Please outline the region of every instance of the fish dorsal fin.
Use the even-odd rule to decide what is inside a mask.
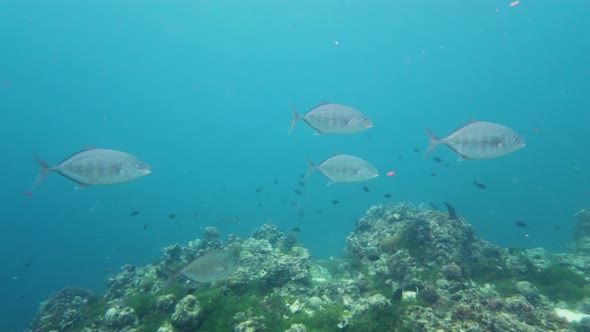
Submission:
[[[327,100],[323,99],[320,101],[320,105],[324,105],[329,104],[331,103]]]
[[[468,118],[466,125],[469,124],[471,124],[477,122],[479,121],[472,118]]]

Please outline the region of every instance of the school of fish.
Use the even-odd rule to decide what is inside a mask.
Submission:
[[[151,167],[129,153],[115,150],[87,148],[70,156],[52,168],[38,156],[34,155],[40,170],[38,176],[29,193],[36,189],[49,173],[54,172],[74,182],[80,187],[85,187],[123,183],[135,180],[151,173]],[[438,145],[445,145],[459,156],[459,160],[474,159],[487,159],[501,157],[525,147],[525,140],[508,127],[499,124],[481,121],[475,121],[462,126],[444,138],[439,138],[428,129],[429,145],[424,157],[429,156]],[[373,123],[368,117],[358,110],[349,106],[332,103],[322,103],[302,115],[298,114],[292,104],[292,121],[288,134],[292,132],[297,122],[301,120],[315,130],[315,135],[336,134],[351,134],[361,132],[373,127]],[[328,180],[328,184],[365,181],[379,177],[379,171],[367,161],[355,156],[343,154],[336,154],[316,165],[308,159],[309,168],[305,178],[316,170]],[[213,252],[203,254],[172,275],[172,280],[180,276],[196,283],[203,283],[221,280],[226,278],[240,267],[236,259],[228,252]],[[450,218],[457,218],[454,208],[444,201],[448,209]],[[239,222],[239,216],[223,220],[225,224]],[[485,189],[485,185],[474,181],[474,185],[481,189]],[[130,215],[135,217],[140,211],[133,211]],[[168,217],[173,219],[176,214],[172,214]],[[368,187],[363,188],[368,193]],[[333,204],[339,203],[334,199]]]

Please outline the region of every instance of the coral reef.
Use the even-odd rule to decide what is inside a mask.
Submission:
[[[576,215],[578,222],[575,235],[576,246],[571,253],[554,254],[543,249],[524,250],[502,249],[479,238],[471,226],[462,218],[451,219],[439,211],[423,210],[410,204],[370,207],[346,239],[346,255],[342,258],[312,261],[308,250],[298,244],[295,234],[281,231],[273,224],[267,223],[253,231],[252,237],[244,239],[231,235],[224,241],[214,227],[206,228],[201,237],[184,245],[176,244],[163,248],[161,261],[143,267],[123,266],[120,273],[105,280],[106,291],[103,297],[78,288],[67,288],[53,295],[42,304],[30,327],[29,332],[60,331],[108,332],[113,331],[151,331],[168,332],[199,331],[284,331],[291,332],[326,331],[590,331],[590,289],[587,277],[590,273],[590,213],[583,210]],[[211,251],[231,251],[240,265],[228,278],[198,285],[176,277],[169,271],[177,271],[201,255]]]

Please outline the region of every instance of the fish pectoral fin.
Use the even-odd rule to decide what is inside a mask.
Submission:
[[[323,99],[320,101],[320,105],[324,105],[329,104],[331,103],[327,100]]]
[[[318,131],[315,131],[313,135],[316,136],[321,135],[323,134]]]
[[[326,186],[331,186],[335,184],[335,182],[330,180],[326,183]]]

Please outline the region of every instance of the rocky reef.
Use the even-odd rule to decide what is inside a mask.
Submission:
[[[498,247],[479,238],[471,226],[462,218],[451,219],[440,211],[424,210],[405,203],[387,206],[373,206],[357,221],[355,229],[347,236],[344,257],[313,261],[307,249],[298,244],[296,233],[282,231],[269,222],[255,230],[250,238],[244,239],[231,235],[223,241],[215,228],[207,228],[199,238],[184,245],[176,244],[162,249],[162,258],[157,262],[141,267],[123,266],[120,273],[105,280],[106,292],[101,295],[77,288],[66,288],[54,294],[42,304],[28,331],[33,332],[57,331],[112,332],[173,331],[287,331],[291,332],[326,331],[590,331],[590,255],[590,213],[581,210],[576,216],[578,224],[574,236],[576,246],[571,253],[554,254],[543,249],[523,250]],[[170,271],[177,271],[204,253],[212,251],[228,251],[235,255],[240,266],[228,278],[198,285],[183,279],[170,277]]]

